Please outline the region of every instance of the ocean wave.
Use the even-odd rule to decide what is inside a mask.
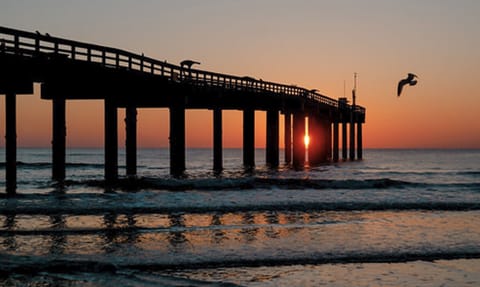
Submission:
[[[397,189],[416,188],[448,188],[452,189],[459,188],[466,189],[470,188],[474,191],[478,190],[480,186],[480,182],[434,183],[406,181],[387,178],[367,179],[351,179],[339,180],[319,179],[285,178],[251,177],[235,178],[215,178],[195,179],[155,178],[142,177],[140,178],[122,178],[116,181],[111,187],[123,190],[139,190],[143,189],[160,190],[180,191],[197,190],[221,190],[244,189],[270,189],[274,188],[293,189],[312,189],[316,190],[335,189],[355,190],[376,189],[389,189],[393,188]],[[67,180],[64,184],[73,186],[78,185],[83,185],[101,187],[105,186],[105,180]]]
[[[410,210],[451,211],[463,211],[480,210],[480,203],[470,202],[409,202],[401,201],[395,202],[378,200],[378,202],[358,202],[350,201],[328,202],[308,202],[256,203],[242,204],[232,203],[205,205],[187,205],[183,204],[164,206],[142,206],[115,204],[94,204],[90,201],[85,203],[71,204],[69,206],[57,204],[53,201],[35,206],[21,205],[4,206],[0,210],[0,214],[5,215],[56,215],[60,214],[77,215],[131,214],[160,214],[183,213],[199,214],[206,213],[216,213],[220,214],[242,212],[285,211],[307,212],[316,211],[380,211],[397,210],[401,211]]]
[[[34,169],[42,169],[51,168],[52,164],[51,162],[27,162],[17,161],[15,165],[19,168]],[[103,168],[105,164],[101,163],[67,163],[65,164],[66,168],[78,167],[95,168]],[[4,162],[0,162],[0,168],[4,168],[6,167],[6,163]]]
[[[480,259],[480,252],[476,251],[452,250],[438,250],[436,251],[406,251],[390,252],[386,251],[372,252],[350,252],[334,254],[325,252],[306,254],[302,256],[277,257],[271,256],[260,256],[243,258],[239,256],[231,256],[219,258],[209,257],[181,258],[175,261],[158,259],[140,260],[121,258],[113,258],[106,256],[98,258],[74,258],[73,256],[60,258],[54,257],[5,255],[0,258],[0,275],[7,276],[13,273],[20,274],[33,274],[43,272],[66,273],[80,272],[111,273],[121,272],[125,270],[152,271],[193,269],[272,266],[307,265],[354,263],[393,263],[419,261],[451,260],[458,259]]]
[[[480,175],[480,171],[458,171],[460,172],[456,172],[456,174],[461,175]]]

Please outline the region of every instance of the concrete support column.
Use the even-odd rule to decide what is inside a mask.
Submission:
[[[349,152],[349,156],[350,160],[354,160],[355,158],[355,122],[352,120],[350,124],[350,141]]]
[[[65,179],[66,151],[66,100],[61,98],[54,98],[52,101],[52,129],[53,127],[52,136],[52,179],[59,182],[63,182]]]
[[[324,131],[323,132],[320,120],[317,116],[309,116],[308,121],[308,133],[310,138],[310,142],[308,148],[308,160],[310,165],[315,165],[321,162],[322,153],[323,147],[323,141],[325,140]]]
[[[326,155],[325,160],[327,161],[332,159],[332,124],[330,120],[326,120],[323,122],[326,132],[326,138],[325,145]]]
[[[342,123],[342,159],[345,160],[347,159],[347,123],[348,122],[344,121]]]
[[[118,129],[117,116],[117,108],[115,103],[112,99],[106,98],[104,102],[104,111],[105,137],[104,141],[105,157],[105,179],[107,184],[111,183],[117,180],[118,176],[118,134],[117,127]]]
[[[276,110],[267,110],[266,121],[266,163],[271,167],[278,167],[279,163],[279,112]]]
[[[332,157],[334,161],[338,161],[339,159],[339,124],[338,120],[335,120],[333,123],[333,153]]]
[[[295,113],[293,116],[293,166],[299,168],[304,167],[305,163],[305,145],[304,141],[305,133],[305,115],[302,113]]]
[[[213,159],[214,163],[213,169],[216,171],[221,171],[223,168],[223,150],[222,139],[223,135],[222,124],[222,112],[221,108],[215,108],[213,111],[213,150],[214,148],[213,155]]]
[[[5,135],[6,143],[5,149],[6,153],[6,190],[7,194],[14,194],[16,190],[17,181],[16,160],[17,151],[17,147],[16,122],[16,94],[12,92],[7,92],[5,99],[6,130],[6,137]]]
[[[255,166],[254,159],[254,125],[255,121],[254,116],[254,109],[245,109],[243,112],[243,163],[246,168],[251,168]]]
[[[309,119],[309,124],[308,126],[310,138],[310,143],[308,151],[309,155],[309,164],[314,165],[328,161],[327,160],[331,138],[329,135],[330,129],[329,130],[330,121],[316,117],[311,116]]]
[[[284,118],[284,141],[285,159],[285,163],[289,164],[291,162],[292,158],[292,135],[291,118],[291,114],[289,113],[285,113]]]
[[[125,144],[126,146],[126,174],[128,177],[132,176],[136,176],[137,172],[137,108],[133,105],[128,105],[126,108],[125,120],[126,132],[126,140]]]
[[[358,122],[360,123],[357,123],[357,157],[358,159],[362,159],[363,157],[363,145],[362,140],[363,142],[362,135],[362,123]]]
[[[184,105],[178,104],[180,105],[174,105],[170,107],[170,138],[170,174],[174,176],[178,176],[182,175],[185,170],[186,166],[185,135],[185,109]]]

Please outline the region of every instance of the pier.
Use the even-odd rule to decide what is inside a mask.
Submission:
[[[306,158],[306,149],[304,143],[306,120],[311,141],[308,147],[309,164],[314,165],[330,161],[362,159],[362,125],[365,121],[365,108],[347,102],[346,98],[332,99],[313,90],[241,76],[222,74],[169,63],[119,49],[81,42],[4,27],[0,27],[0,94],[5,95],[6,142],[5,146],[6,190],[10,195],[16,192],[16,117],[16,98],[16,94],[33,94],[33,83],[41,83],[41,98],[52,102],[52,179],[62,183],[65,179],[66,120],[65,116],[66,102],[73,100],[100,100],[104,102],[104,115],[105,181],[110,184],[118,179],[118,126],[117,115],[118,109],[125,109],[126,149],[126,176],[137,176],[137,110],[141,108],[168,108],[170,116],[170,173],[174,176],[182,175],[186,168],[185,115],[186,109],[207,109],[212,111],[213,121],[213,169],[220,172],[223,168],[222,159],[222,110],[239,110],[243,112],[243,165],[247,168],[255,167],[254,154],[255,111],[266,111],[266,164],[274,168],[280,164],[279,131],[280,114],[284,115],[285,150],[284,162],[298,168],[304,167]],[[349,126],[349,144],[347,147],[347,130]],[[340,157],[340,125],[342,138]]]

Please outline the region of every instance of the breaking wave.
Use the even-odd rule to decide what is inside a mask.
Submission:
[[[374,189],[383,189],[428,188],[442,187],[455,188],[471,188],[477,191],[480,187],[480,182],[466,183],[430,183],[406,181],[384,178],[357,180],[353,179],[341,180],[315,179],[285,178],[248,177],[242,178],[216,178],[194,179],[151,178],[143,177],[138,179],[124,178],[118,180],[112,187],[123,189],[148,189],[177,191],[198,190],[219,190],[242,189],[272,189],[276,188],[295,189],[314,189],[318,190],[329,189],[342,189],[351,190]],[[104,180],[88,180],[84,181],[70,180],[65,183],[71,185],[105,186]]]

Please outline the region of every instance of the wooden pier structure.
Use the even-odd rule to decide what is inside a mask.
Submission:
[[[266,111],[266,163],[273,168],[279,165],[279,125],[280,113],[284,114],[285,162],[295,167],[304,167],[306,152],[304,141],[306,119],[311,140],[308,150],[309,165],[340,160],[340,124],[342,136],[341,158],[352,160],[362,158],[362,125],[365,121],[365,108],[347,102],[346,98],[332,99],[313,90],[246,77],[222,74],[169,63],[119,49],[65,39],[42,34],[0,27],[0,94],[5,94],[6,141],[5,145],[6,193],[16,193],[16,94],[33,94],[33,83],[41,83],[41,99],[52,101],[52,179],[61,182],[65,180],[66,148],[66,100],[104,100],[104,118],[105,182],[114,182],[118,177],[118,157],[117,112],[119,108],[125,109],[126,147],[126,176],[137,176],[137,109],[149,107],[168,108],[170,116],[170,173],[175,176],[184,173],[186,164],[185,145],[185,109],[207,109],[213,112],[213,169],[222,171],[222,110],[243,110],[243,163],[246,168],[254,167],[254,141],[255,111]],[[347,125],[350,129],[349,157],[347,158]]]

